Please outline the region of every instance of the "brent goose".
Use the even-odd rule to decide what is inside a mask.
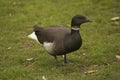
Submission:
[[[80,15],[76,15],[72,18],[71,25],[71,29],[69,29],[63,26],[49,26],[45,28],[40,27],[36,26],[34,26],[34,32],[32,34],[28,35],[28,37],[35,40],[42,45],[49,54],[55,57],[56,61],[57,60],[57,56],[62,55],[64,56],[64,63],[67,63],[66,58],[66,54],[67,54],[74,51],[78,50],[81,46],[82,44],[82,40],[79,32],[80,26],[82,23],[91,22],[91,21],[84,16]]]

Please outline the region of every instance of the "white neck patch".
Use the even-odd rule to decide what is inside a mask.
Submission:
[[[70,29],[75,30],[79,30],[81,28],[77,28],[73,27]]]

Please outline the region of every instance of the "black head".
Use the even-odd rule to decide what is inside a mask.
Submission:
[[[82,23],[91,22],[91,21],[84,16],[81,15],[77,15],[73,17],[71,22],[71,26],[74,27],[75,26],[79,27]]]

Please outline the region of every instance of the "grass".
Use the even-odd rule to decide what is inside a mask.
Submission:
[[[1,0],[0,3],[0,80],[46,80],[42,78],[44,77],[48,80],[119,80],[120,76],[120,60],[116,59],[115,55],[120,54],[120,26],[116,26],[109,20],[113,17],[116,16],[120,16],[120,10],[119,12],[120,6],[120,1],[118,0],[91,0],[93,1],[87,0],[33,0]],[[27,35],[31,33],[32,31],[32,26],[36,24],[40,26],[45,26],[57,24],[58,25],[66,25],[70,28],[71,17],[77,14],[81,14],[86,16],[92,20],[94,22],[87,24],[85,24],[81,26],[81,33],[83,40],[83,44],[81,48],[77,51],[70,54],[68,54],[68,60],[72,61],[75,64],[65,65],[61,67],[57,67],[57,65],[53,57],[47,54],[47,52],[34,41],[27,38]],[[63,62],[61,57],[59,57],[59,58],[59,63]],[[25,60],[31,58],[34,60],[30,61]],[[93,71],[93,73],[89,73],[89,71]]]

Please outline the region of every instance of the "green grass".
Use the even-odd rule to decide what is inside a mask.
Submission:
[[[91,0],[93,1],[87,0],[0,0],[0,80],[44,80],[42,79],[43,75],[48,80],[119,80],[120,76],[120,60],[116,59],[115,55],[120,53],[120,26],[114,26],[110,19],[115,16],[120,16],[120,1],[118,0]],[[57,65],[53,57],[47,54],[43,48],[39,46],[36,42],[32,40],[27,38],[27,35],[31,33],[34,25],[36,24],[40,26],[56,25],[66,25],[70,28],[71,17],[77,14],[81,14],[86,16],[94,22],[86,24],[85,24],[81,26],[81,35],[83,39],[83,44],[81,48],[77,51],[70,54],[68,54],[68,60],[72,61],[74,63],[72,64],[66,65],[59,67],[57,67]],[[92,70],[96,70],[98,71],[90,74],[85,74],[84,73]],[[34,60],[32,61],[27,61],[28,58],[34,58]],[[61,57],[59,57],[59,58],[59,63],[63,62]]]

